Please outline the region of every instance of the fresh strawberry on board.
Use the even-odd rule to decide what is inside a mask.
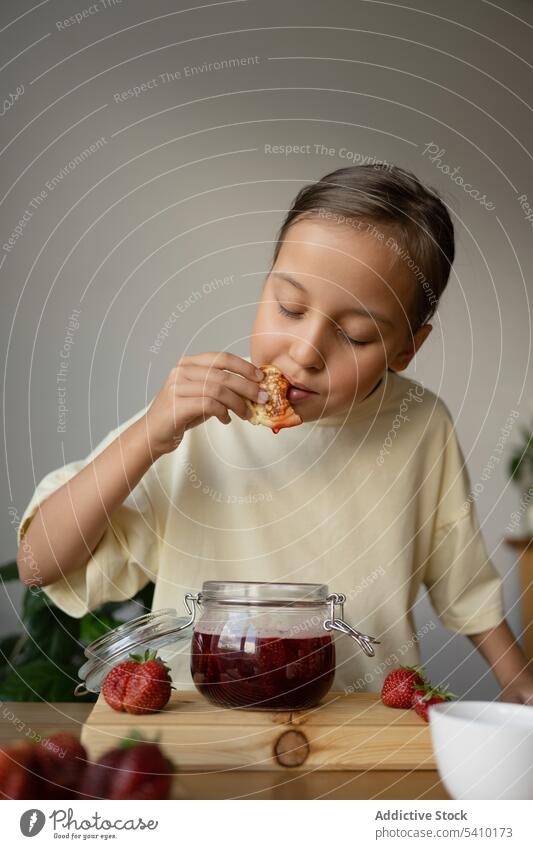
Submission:
[[[113,709],[131,714],[146,714],[156,712],[162,709],[170,699],[172,684],[168,666],[157,656],[157,652],[147,650],[144,655],[130,655],[130,659],[118,664],[112,668],[105,679],[102,690],[105,700]]]
[[[413,701],[412,705],[416,713],[425,721],[429,722],[428,710],[431,705],[440,703],[451,700],[456,696],[449,692],[444,687],[432,687],[429,683],[415,688],[413,695]]]
[[[384,705],[393,708],[404,709],[408,709],[412,707],[413,696],[416,686],[425,686],[426,680],[422,669],[418,667],[409,667],[404,666],[394,669],[385,677],[381,692],[381,699]]]

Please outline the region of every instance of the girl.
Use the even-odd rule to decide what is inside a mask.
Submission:
[[[23,583],[41,586],[58,607],[78,617],[107,600],[128,599],[149,581],[155,581],[154,609],[171,605],[181,610],[183,593],[200,590],[204,580],[287,581],[327,583],[331,590],[346,593],[346,620],[382,641],[372,661],[348,638],[338,639],[335,690],[380,689],[384,677],[398,661],[412,665],[420,661],[412,611],[421,584],[428,589],[434,609],[447,628],[468,635],[491,665],[507,699],[527,702],[533,698],[533,686],[524,658],[504,620],[500,579],[485,550],[472,500],[468,475],[448,408],[436,395],[401,374],[433,329],[429,321],[446,286],[454,256],[453,224],[440,198],[402,168],[380,165],[343,168],[300,190],[282,225],[250,337],[250,356],[245,359],[225,351],[182,356],[151,404],[106,437],[88,457],[48,474],[39,484],[19,527],[19,572]],[[250,426],[246,399],[262,402],[260,365],[275,364],[291,383],[288,397],[304,423],[275,435],[267,428]],[[187,640],[177,650],[165,652],[176,688],[192,688]]]

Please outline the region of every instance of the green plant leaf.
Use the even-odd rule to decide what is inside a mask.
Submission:
[[[18,567],[16,561],[12,561],[14,562],[9,562],[0,566],[0,576],[4,582],[8,582],[19,579]]]
[[[127,602],[107,602],[80,619],[71,617],[56,606],[40,588],[31,589],[27,588],[23,596],[21,614],[22,630],[20,635],[10,635],[0,641],[0,699],[15,701],[96,701],[96,694],[90,693],[81,697],[74,697],[74,689],[78,681],[77,671],[85,659],[83,652],[84,646],[122,622],[117,615]],[[133,615],[138,616],[151,610],[154,589],[154,585],[151,581],[132,599],[140,609]],[[16,563],[8,563],[0,567],[0,573],[5,581],[19,578]],[[17,645],[17,657],[10,660],[11,651]]]
[[[80,642],[84,645],[88,645],[92,642],[110,631],[117,626],[117,622],[111,615],[98,615],[93,612],[86,615],[79,620],[79,634]]]
[[[0,699],[4,701],[47,701],[51,702],[74,701],[74,689],[77,683],[77,676],[71,672],[55,667],[47,661],[41,660],[21,665],[7,672],[0,681]]]
[[[69,616],[51,603],[45,593],[38,589],[33,591],[27,590],[23,598],[22,617],[24,629],[26,636],[23,655],[23,661],[40,660],[44,657],[63,665],[67,664],[72,656],[81,654],[79,643],[79,620]]]
[[[15,647],[19,639],[19,634],[11,634],[13,635],[4,636],[0,641],[0,663],[8,662]]]

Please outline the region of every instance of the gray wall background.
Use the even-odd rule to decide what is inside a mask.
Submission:
[[[247,356],[248,336],[277,227],[298,188],[326,173],[369,157],[405,166],[441,191],[455,213],[458,258],[430,338],[408,372],[443,398],[453,413],[473,484],[479,481],[511,411],[519,411],[521,423],[531,419],[531,227],[517,199],[525,193],[533,206],[531,154],[531,1],[509,0],[505,3],[415,0],[408,5],[378,0],[282,0],[203,3],[134,0],[24,3],[3,0],[0,14],[3,55],[1,129],[2,246],[27,210],[32,212],[10,250],[0,250],[4,416],[0,527],[3,561],[16,556],[15,526],[40,479],[50,470],[86,455],[104,435],[149,402],[181,353],[227,348]],[[514,553],[503,540],[520,492],[508,484],[503,460],[483,483],[476,501],[487,547],[504,580],[510,623],[519,633],[517,570]],[[495,696],[496,684],[467,641],[439,627],[423,638],[422,651],[436,680],[448,679],[454,691],[481,698]],[[72,345],[66,383],[66,430],[58,434],[57,372],[70,314],[81,310]],[[441,163],[455,169],[495,207],[491,210],[463,191],[423,152],[430,142],[442,149]],[[15,629],[21,586],[1,595],[1,632]],[[176,303],[185,308],[157,356],[148,350]],[[256,56],[249,64],[187,76],[186,66]],[[310,153],[285,156],[264,152],[266,145],[310,145]],[[231,280],[186,306],[187,299],[212,279]],[[423,596],[416,609],[420,625],[435,618]],[[68,164],[99,138],[106,141],[72,169]],[[158,84],[120,101],[119,94],[154,79]],[[45,187],[64,167],[67,171],[51,191]],[[83,17],[69,26],[57,24],[78,13]],[[40,204],[29,203],[44,190]]]

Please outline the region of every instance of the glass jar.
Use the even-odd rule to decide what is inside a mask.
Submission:
[[[194,624],[197,604],[199,615],[193,629],[191,645],[191,675],[197,689],[207,700],[220,706],[261,710],[295,710],[308,708],[319,703],[332,686],[335,672],[335,631],[352,637],[368,656],[374,656],[377,640],[354,629],[343,620],[345,595],[341,593],[329,593],[325,584],[206,581],[198,594],[187,593],[184,598],[190,619],[178,621],[173,610],[158,611],[121,626],[89,646],[85,651],[88,660],[78,673],[86,682],[76,690],[98,692],[109,669],[129,655],[130,651],[161,647],[191,636],[185,632]],[[340,606],[340,618],[336,616],[336,606]]]

